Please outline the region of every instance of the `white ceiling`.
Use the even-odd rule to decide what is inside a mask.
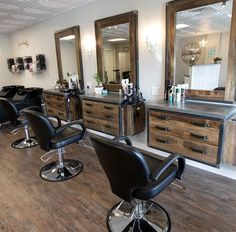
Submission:
[[[221,3],[212,4],[207,6],[192,9],[183,11],[177,13],[176,24],[186,24],[190,26],[180,29],[176,30],[176,38],[190,37],[199,35],[203,35],[215,33],[221,33],[230,31],[231,21],[231,17],[229,16],[232,12],[232,0],[226,1],[226,5],[223,9]]]
[[[64,13],[76,7],[85,6],[83,5],[89,4],[97,0],[0,0],[0,33],[9,33],[13,32],[51,17]]]

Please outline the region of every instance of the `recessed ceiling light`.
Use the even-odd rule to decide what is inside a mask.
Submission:
[[[110,42],[124,41],[127,39],[122,38],[114,38],[116,39],[112,39],[106,40]]]
[[[179,29],[189,27],[191,25],[183,24],[177,24],[176,27],[176,29]]]
[[[64,37],[60,38],[60,40],[70,40],[75,39],[75,35],[71,35]]]

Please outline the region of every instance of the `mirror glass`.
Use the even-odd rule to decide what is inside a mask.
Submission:
[[[103,58],[104,58],[103,69],[104,76],[102,81],[109,83],[120,83],[121,79],[129,78],[130,74],[130,57],[129,34],[129,23],[124,23],[126,24],[121,24],[113,26],[102,28]]]
[[[84,85],[82,65],[81,48],[80,41],[80,37],[79,26],[76,26],[69,28],[59,31],[55,33],[55,39],[56,47],[57,59],[59,78],[59,82],[62,83],[68,83],[71,79],[74,83],[78,83],[81,90],[85,89],[84,88]]]
[[[230,0],[225,2],[224,6],[221,2],[204,6],[177,12],[176,15],[176,24],[174,48],[174,81],[175,85],[184,83],[187,84],[188,88],[195,90],[218,90],[216,89],[224,90],[226,82],[230,33],[232,13],[232,0]]]
[[[61,59],[62,63],[62,67],[63,79],[67,80],[68,82],[70,79],[71,78],[79,80],[78,79],[78,74],[76,58],[76,52],[75,54],[76,49],[75,44],[75,35],[68,35],[68,36],[60,38]]]
[[[121,88],[121,79],[129,79],[135,85],[133,86],[138,88],[138,83],[137,60],[138,60],[137,53],[137,25],[138,11],[133,11],[122,14],[98,20],[95,21],[96,46],[97,58],[97,65],[98,73],[101,74],[103,84],[108,90],[116,92]]]

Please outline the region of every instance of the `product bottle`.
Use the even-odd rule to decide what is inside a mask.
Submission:
[[[181,93],[180,88],[177,87],[176,90],[176,101],[177,103],[181,101]]]
[[[172,81],[170,80],[169,79],[167,83],[166,94],[165,99],[168,100],[169,98],[168,99],[169,92],[172,87]]]
[[[173,101],[173,98],[172,89],[170,89],[168,95],[168,101],[171,102]]]

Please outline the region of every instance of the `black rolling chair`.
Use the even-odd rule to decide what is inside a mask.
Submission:
[[[76,176],[82,171],[83,167],[82,163],[80,161],[69,159],[64,159],[63,155],[65,152],[64,147],[70,144],[78,142],[83,140],[86,134],[86,130],[82,123],[78,121],[71,122],[61,127],[61,122],[59,118],[54,116],[46,116],[40,113],[28,110],[27,109],[24,113],[29,122],[41,149],[47,152],[44,156],[53,151],[57,149],[58,161],[54,161],[44,166],[40,171],[40,175],[44,180],[51,181],[61,181],[69,179]],[[58,126],[56,128],[49,119],[51,117],[57,119]],[[80,125],[80,130],[72,127],[74,125]]]
[[[112,140],[107,139],[96,136],[90,136],[99,160],[107,176],[113,193],[122,199],[123,201],[115,205],[108,214],[107,219],[107,224],[109,231],[116,232],[120,231],[125,232],[162,232],[160,231],[167,232],[171,230],[171,221],[169,215],[163,207],[156,203],[149,200],[151,199],[159,194],[173,181],[177,178],[181,180],[185,165],[185,160],[181,155],[175,154],[171,155],[162,161],[144,155],[132,147],[131,141],[126,137],[119,137]],[[128,145],[117,142],[124,139]]]
[[[29,124],[27,120],[20,117],[21,116],[20,112],[13,103],[8,101],[8,100],[1,98],[0,99],[0,104],[1,108],[4,112],[6,120],[11,122],[12,127],[13,126],[17,128],[12,132],[14,133],[18,131],[19,129],[24,128],[25,136],[25,137],[18,140],[12,143],[12,147],[17,149],[21,149],[26,148],[33,147],[37,145],[37,142],[34,137],[30,137],[28,124]],[[31,106],[31,108],[35,109],[35,107]]]

